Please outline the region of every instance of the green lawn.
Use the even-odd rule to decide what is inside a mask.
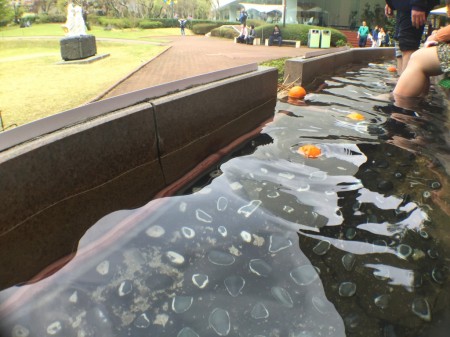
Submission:
[[[97,41],[97,54],[110,54],[108,58],[89,64],[57,65],[61,61],[59,39],[53,36],[65,37],[60,24],[45,24],[35,25],[29,28],[10,28],[0,30],[0,108],[4,126],[15,124],[20,125],[82,105],[93,99],[143,64],[167,48],[163,46],[145,44],[127,43],[123,41]],[[164,41],[164,36],[179,35],[179,29],[175,28],[151,30],[135,30],[105,31],[97,26],[90,33],[99,38],[124,39],[147,41]],[[32,36],[48,36],[33,40]],[[24,39],[18,37],[30,37]]]

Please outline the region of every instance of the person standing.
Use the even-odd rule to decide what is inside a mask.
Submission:
[[[374,29],[372,31],[372,47],[377,47],[378,45],[378,41],[379,37],[378,36],[379,32],[379,28],[377,24]]]
[[[385,45],[385,42],[386,34],[383,27],[380,27],[379,30],[377,43],[377,47],[380,47]]]
[[[362,48],[366,46],[367,39],[369,34],[369,28],[366,23],[364,20],[358,30],[357,37],[359,40],[358,44],[360,48]]]
[[[180,24],[181,35],[184,36],[185,34],[185,29],[187,21],[186,19],[182,18],[178,20]]]
[[[406,68],[412,53],[419,49],[422,36],[427,17],[432,8],[439,4],[439,0],[386,0],[385,13],[387,17],[394,17],[394,9],[396,12],[396,25],[394,38],[398,40],[399,48],[402,56],[400,73]]]
[[[244,8],[242,9],[241,10],[239,18],[239,22],[243,25],[246,25],[247,17],[248,17],[247,13]]]

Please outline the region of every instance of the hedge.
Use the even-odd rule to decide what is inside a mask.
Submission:
[[[32,15],[25,17],[30,21],[30,22],[43,23],[62,23],[66,22],[67,19],[65,14],[50,14],[40,13],[42,14],[34,15],[34,19],[35,20],[29,20],[32,16]]]
[[[201,23],[193,25],[192,30],[194,34],[204,35],[214,29],[218,27],[218,25],[213,23]]]
[[[335,46],[345,44],[347,40],[346,36],[338,30],[333,28],[306,25],[298,24],[290,24],[285,27],[280,27],[282,34],[283,39],[290,40],[300,40],[302,45],[306,46],[308,42],[308,34],[310,29],[320,29],[318,30],[326,29],[331,31],[331,45],[335,47]],[[240,35],[234,29],[226,27],[219,27],[211,30],[211,36],[222,37],[231,39]],[[256,36],[265,39],[269,37],[273,30],[275,25],[274,24],[270,24],[257,27],[255,26]]]
[[[162,22],[157,21],[143,20],[138,23],[138,27],[142,29],[147,29],[162,28],[163,26]]]
[[[102,26],[106,27],[108,26],[120,29],[129,28],[135,27],[132,24],[131,20],[128,18],[118,18],[102,17],[98,17],[98,21]]]
[[[239,34],[233,29],[234,28],[221,26],[221,27],[216,28],[211,31],[211,36],[217,37],[221,37],[231,39],[238,36]]]
[[[308,34],[310,29],[317,29],[319,30],[326,29],[331,31],[331,46],[335,46],[339,40],[347,42],[347,38],[343,33],[336,29],[327,27],[323,27],[307,25],[299,24],[289,24],[283,27],[279,24],[283,39],[290,40],[300,40],[302,45],[307,45],[308,41]],[[268,38],[271,34],[275,25],[271,23],[270,25],[266,25],[255,28],[256,33],[257,37],[261,37]]]

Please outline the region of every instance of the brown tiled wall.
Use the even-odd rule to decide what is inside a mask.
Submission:
[[[0,269],[2,273],[0,280],[0,289],[26,280],[38,273],[42,268],[76,249],[78,241],[85,231],[102,217],[114,211],[139,207],[150,201],[157,192],[189,172],[195,165],[242,135],[252,130],[273,115],[276,102],[277,72],[272,68],[261,68],[256,71],[161,97],[92,119],[51,133],[4,151],[0,155]]]

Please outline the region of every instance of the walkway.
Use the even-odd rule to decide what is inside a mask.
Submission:
[[[120,95],[160,84],[215,71],[231,68],[236,66],[286,57],[292,58],[305,55],[306,52],[311,51],[308,47],[295,48],[290,46],[276,47],[256,46],[239,44],[235,44],[232,40],[220,38],[201,36],[177,36],[164,38],[170,40],[168,44],[171,47],[109,90],[101,99]]]

